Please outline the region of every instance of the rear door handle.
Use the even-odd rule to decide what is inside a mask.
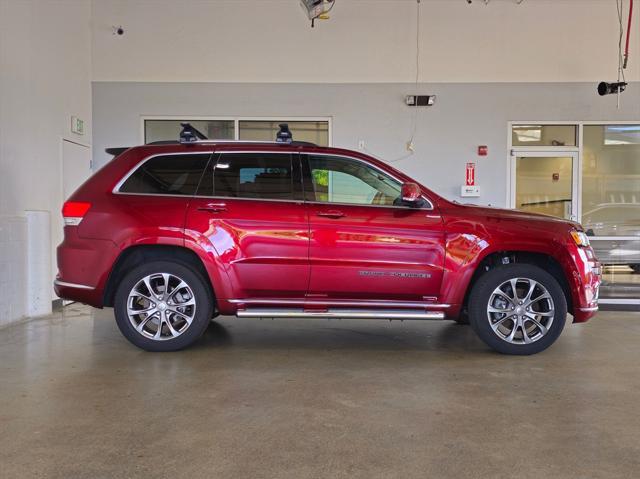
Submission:
[[[342,212],[337,210],[331,210],[327,211],[321,211],[316,213],[317,215],[318,216],[332,218],[340,218],[345,216],[346,215]]]
[[[212,213],[224,212],[227,211],[226,204],[224,203],[209,203],[205,205],[197,208],[198,211],[202,211]]]

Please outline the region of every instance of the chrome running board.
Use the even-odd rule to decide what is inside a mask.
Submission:
[[[306,310],[300,309],[256,309],[237,310],[236,316],[240,318],[309,318],[307,317],[320,318],[353,319],[375,319],[398,320],[440,320],[445,318],[444,312],[437,312],[417,310],[375,310],[353,309]]]

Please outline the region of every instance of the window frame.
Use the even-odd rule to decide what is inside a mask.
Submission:
[[[418,208],[406,205],[375,205],[344,203],[337,203],[313,201],[307,199],[306,195],[309,191],[314,193],[308,155],[339,157],[359,162],[385,175],[402,184],[404,181],[395,175],[365,160],[349,155],[323,152],[293,151],[288,152],[291,158],[292,170],[292,179],[294,199],[268,199],[216,196],[197,194],[200,188],[199,184],[195,195],[186,195],[147,193],[136,193],[120,192],[119,189],[134,172],[145,163],[155,157],[174,155],[209,155],[209,159],[200,179],[201,182],[208,168],[213,168],[218,162],[220,157],[224,154],[279,154],[273,150],[255,150],[213,149],[210,151],[163,153],[154,154],[144,158],[131,168],[112,190],[112,194],[190,198],[203,198],[227,200],[280,202],[307,204],[332,205],[372,208],[390,208],[404,210],[427,211],[434,211],[435,207],[432,200],[422,193],[421,198],[425,201],[425,205]]]
[[[315,199],[315,191],[313,187],[313,180],[309,160],[309,156],[323,156],[341,158],[361,163],[392,179],[401,185],[406,182],[396,176],[385,170],[365,160],[352,156],[343,154],[331,153],[301,152],[300,157],[302,167],[305,204],[329,205],[348,206],[352,207],[389,208],[405,210],[425,210],[430,211],[434,210],[433,202],[426,196],[422,193],[421,198],[425,201],[425,205],[418,207],[407,205],[380,205],[318,201]],[[314,196],[314,200],[307,199],[307,193],[312,193]]]
[[[193,198],[197,192],[199,187],[199,184],[208,167],[210,166],[214,151],[184,152],[167,152],[154,154],[144,158],[131,168],[118,182],[112,190],[113,194],[125,195],[144,196],[176,197],[183,198]],[[170,156],[186,156],[184,155],[197,156],[203,156],[208,155],[207,163],[202,171],[196,192],[192,195],[157,193],[147,193],[125,192],[119,190],[131,176],[149,161],[157,157]]]

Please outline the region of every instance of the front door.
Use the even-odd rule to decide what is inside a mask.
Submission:
[[[222,264],[226,266],[234,297],[225,299],[304,298],[309,280],[308,250],[309,244],[309,232],[306,208],[302,200],[299,156],[286,153],[229,152],[214,155],[214,160],[202,180],[196,197],[191,203],[187,219],[187,233],[205,249],[220,257]]]
[[[520,210],[546,214],[566,219],[576,220],[578,216],[577,187],[578,168],[577,152],[526,152],[514,152],[512,159],[512,165],[515,169],[515,186],[512,206]]]
[[[333,299],[417,301],[435,301],[440,290],[444,259],[444,233],[441,215],[429,204],[425,203],[424,208],[415,208],[399,205],[401,182],[369,164],[355,158],[321,155],[302,156],[311,233],[309,256],[311,267],[309,299]]]

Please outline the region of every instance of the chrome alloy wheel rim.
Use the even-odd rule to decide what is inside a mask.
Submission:
[[[490,326],[496,335],[506,342],[514,344],[528,344],[538,341],[547,334],[554,320],[555,312],[553,300],[549,292],[541,283],[529,278],[513,278],[503,283],[494,290],[490,297],[487,308],[487,315]]]
[[[186,331],[193,321],[196,311],[196,302],[192,288],[182,279],[176,275],[165,273],[159,273],[146,276],[137,283],[130,291],[127,302],[127,312],[129,320],[138,333],[147,338],[158,341],[174,339]]]

